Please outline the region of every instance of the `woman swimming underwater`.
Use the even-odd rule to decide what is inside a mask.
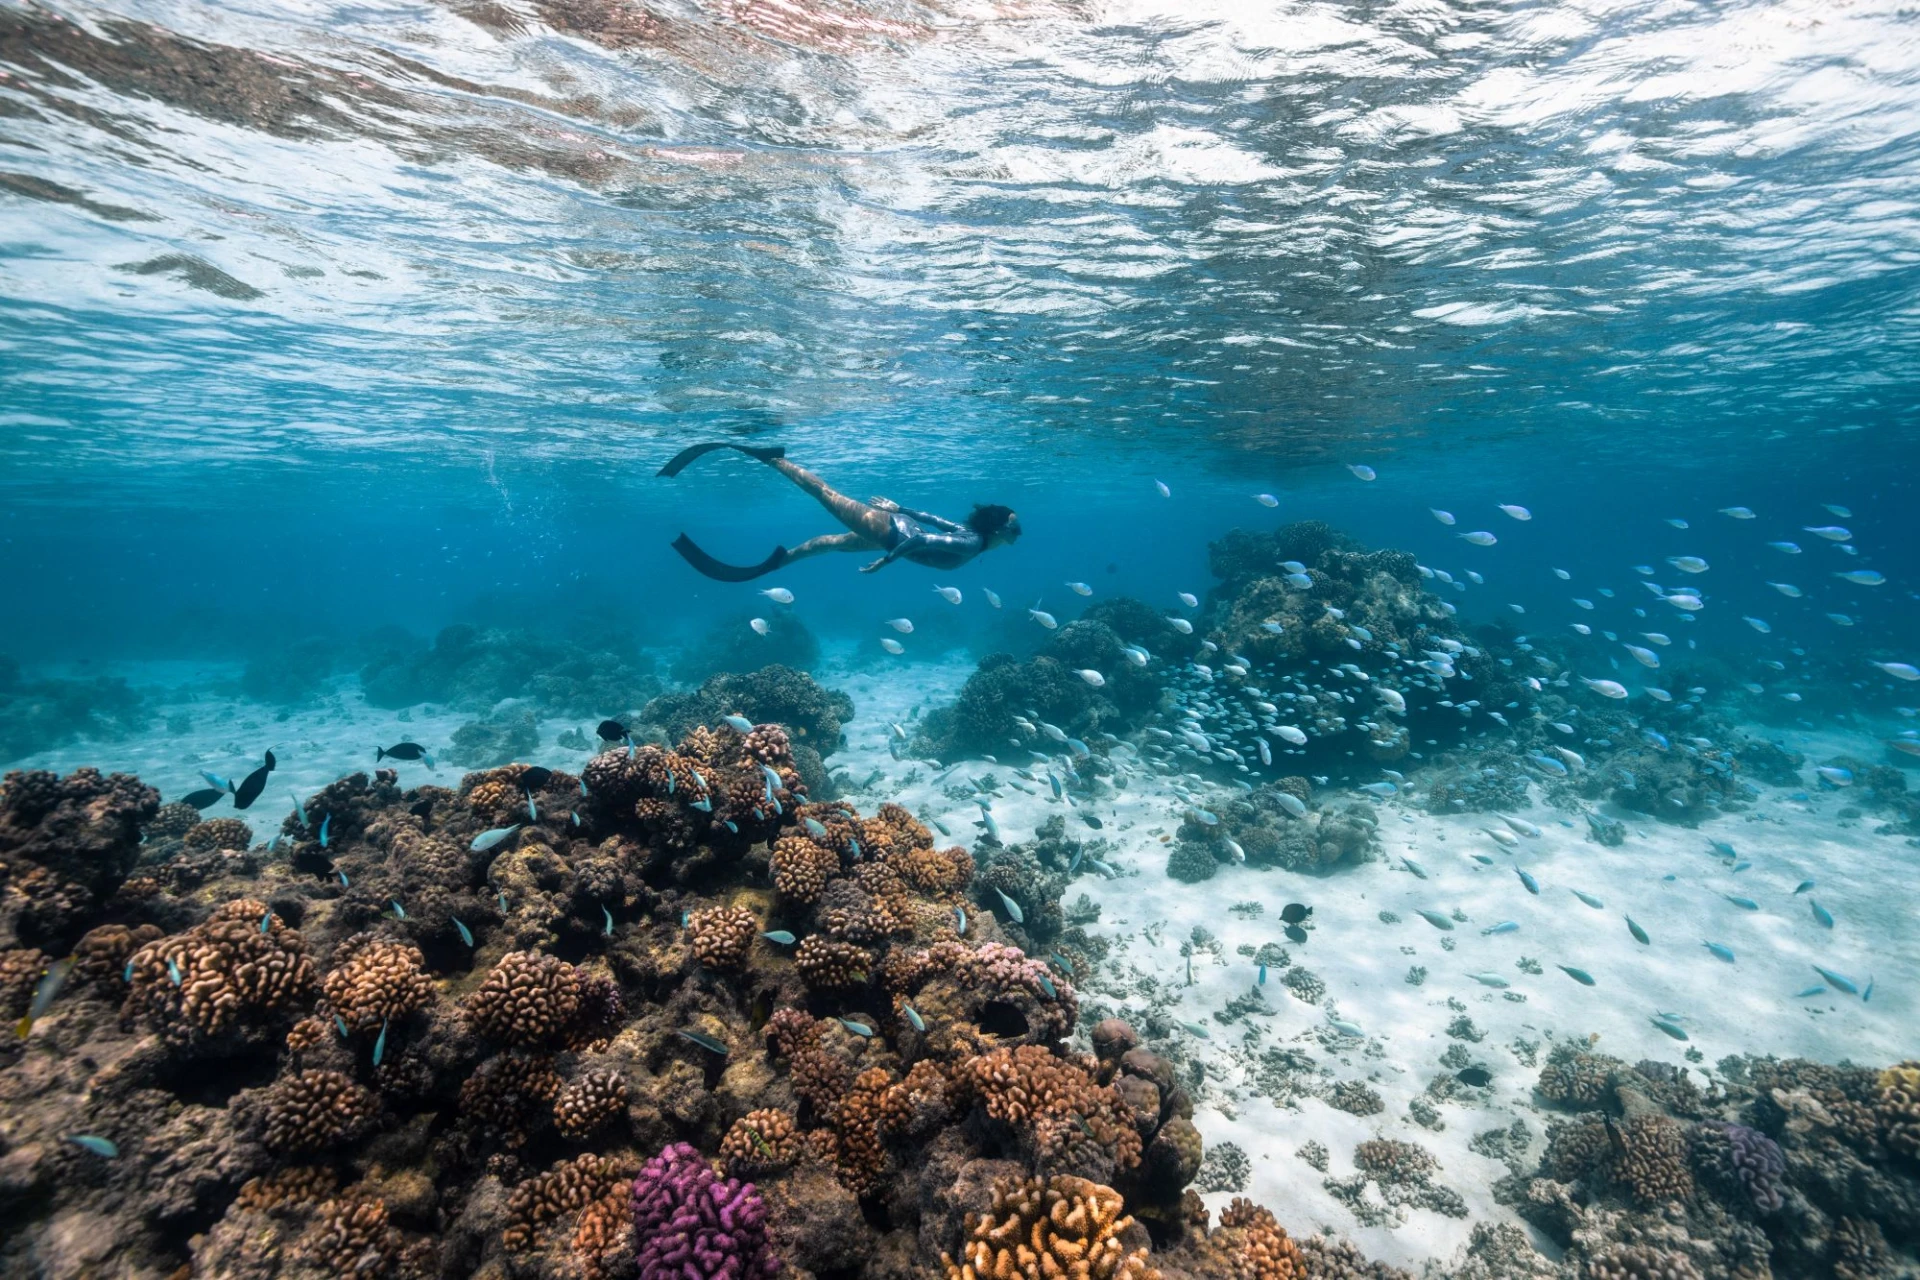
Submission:
[[[986,550],[1015,542],[1022,532],[1015,512],[1003,505],[977,505],[963,524],[929,513],[903,508],[883,497],[862,503],[836,491],[817,475],[787,460],[780,447],[752,447],[719,442],[693,445],[675,456],[657,474],[671,478],[704,454],[730,448],[775,468],[822,504],[849,532],[812,537],[793,549],[778,545],[764,561],[754,566],[733,566],[713,559],[682,533],[672,545],[695,570],[709,578],[730,582],[747,581],[775,571],[796,560],[830,551],[883,553],[860,571],[872,573],[898,558],[936,569],[951,569],[966,563]]]

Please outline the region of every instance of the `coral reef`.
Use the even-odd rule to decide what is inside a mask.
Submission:
[[[1111,1189],[1070,1175],[1048,1178],[1004,1179],[994,1185],[991,1208],[971,1219],[959,1262],[943,1254],[947,1280],[1042,1280],[1047,1277],[1083,1277],[1087,1280],[1158,1280],[1158,1273],[1148,1263],[1148,1249],[1126,1239],[1134,1222],[1123,1213],[1123,1198]]]
[[[639,1273],[641,1280],[746,1280],[775,1275],[780,1265],[768,1241],[766,1205],[753,1184],[719,1177],[693,1147],[684,1143],[673,1143],[645,1165],[633,1183],[634,1234],[639,1244]]]
[[[0,654],[0,764],[83,739],[109,741],[124,738],[147,727],[149,716],[146,696],[120,679],[103,677],[87,680],[24,677],[15,659]]]
[[[821,687],[806,672],[775,663],[747,673],[721,673],[708,678],[693,692],[664,694],[647,703],[640,714],[645,723],[659,726],[669,739],[680,740],[697,727],[715,728],[729,715],[740,715],[757,724],[779,724],[795,742],[825,758],[840,745],[843,724],[853,716],[853,704],[848,695]]]
[[[474,710],[489,710],[505,698],[526,698],[542,711],[569,716],[621,714],[642,705],[660,689],[647,661],[618,642],[592,648],[519,630],[477,628],[464,624],[445,627],[429,647],[420,647],[403,637],[365,664],[359,678],[370,704],[397,709],[428,701]]]
[[[754,672],[772,664],[808,673],[820,662],[819,640],[791,610],[774,610],[765,615],[766,631],[763,635],[749,626],[749,616],[742,614],[718,622],[695,642],[688,645],[671,667],[672,680],[681,685],[696,685],[716,674]]]
[[[159,813],[160,793],[127,775],[102,776],[96,769],[81,768],[63,778],[47,771],[9,772],[0,783],[0,943],[40,947],[58,955],[74,944],[140,861],[141,829]]]

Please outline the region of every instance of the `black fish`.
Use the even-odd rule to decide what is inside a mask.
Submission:
[[[214,788],[205,788],[188,793],[181,799],[198,811],[203,811],[217,803],[228,794],[225,790]]]
[[[405,761],[414,761],[422,759],[426,754],[426,749],[421,745],[408,740],[389,748],[377,749],[376,762],[389,757]]]
[[[1455,1077],[1462,1083],[1475,1088],[1484,1087],[1490,1083],[1492,1079],[1491,1073],[1484,1068],[1476,1066],[1472,1066],[1457,1072]]]
[[[1610,1146],[1615,1156],[1623,1160],[1629,1157],[1629,1150],[1623,1136],[1611,1116],[1603,1116],[1603,1122]]]
[[[1103,829],[1104,823],[1092,814],[1081,813],[1081,818],[1090,827],[1096,830]]]
[[[617,721],[612,719],[607,719],[602,721],[595,731],[602,740],[609,741],[620,741],[629,737],[629,730]]]
[[[1297,924],[1290,924],[1285,927],[1284,934],[1291,941],[1297,944],[1305,944],[1308,940],[1308,933]]]
[[[1289,903],[1283,909],[1280,919],[1289,924],[1300,924],[1312,914],[1312,908],[1298,903]]]
[[[521,775],[518,783],[527,790],[537,790],[543,788],[551,779],[554,773],[551,769],[538,766],[528,767]]]
[[[249,774],[241,783],[235,791],[234,806],[237,810],[245,810],[256,800],[263,790],[270,774],[277,765],[272,752],[267,750],[264,759],[264,764]]]

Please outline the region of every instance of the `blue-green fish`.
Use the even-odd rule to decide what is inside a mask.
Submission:
[[[346,1039],[350,1037],[350,1032],[348,1027],[341,1015],[335,1014],[334,1019],[339,1034],[342,1039]]]
[[[1800,882],[1796,887],[1793,892],[1796,896],[1806,892],[1816,887],[1816,880],[1808,879]]]
[[[323,815],[323,821],[319,830],[318,839],[322,850],[329,848],[329,835],[331,814]]]
[[[1652,1025],[1673,1039],[1680,1041],[1688,1041],[1689,1037],[1686,1031],[1670,1020],[1656,1016],[1649,1019]]]
[[[1604,909],[1604,903],[1596,897],[1578,889],[1569,889],[1572,894],[1586,905],[1594,909]]]
[[[951,838],[951,831],[942,823],[936,819],[929,819],[929,824],[944,837]]]
[[[1057,953],[1051,953],[1049,959],[1070,976],[1075,976],[1075,968],[1067,958]]]
[[[673,795],[676,791],[677,787],[677,780],[673,771],[669,768],[666,772],[667,786],[666,791],[669,796]]]
[[[1336,1018],[1330,1014],[1326,1017],[1328,1025],[1341,1035],[1357,1038],[1364,1037],[1364,1032],[1357,1024]]]
[[[1483,936],[1502,934],[1518,931],[1519,927],[1517,922],[1505,921],[1481,930]]]
[[[1828,983],[1835,988],[1847,994],[1859,994],[1859,988],[1852,980],[1843,975],[1814,964],[1815,971]]]
[[[1756,911],[1760,908],[1758,903],[1750,899],[1733,895],[1722,894],[1723,898],[1741,909],[1751,911]]]
[[[1584,970],[1563,965],[1557,965],[1561,970],[1581,985],[1592,987],[1596,985],[1594,978]]]
[[[60,992],[77,961],[77,957],[70,956],[50,964],[36,986],[28,1012],[15,1026],[19,1039],[26,1039],[30,1034],[33,1022],[43,1015]]]
[[[871,1038],[874,1034],[872,1028],[864,1024],[844,1018],[836,1018],[846,1030],[862,1038]]]
[[[996,888],[996,892],[1001,899],[1010,918],[1016,924],[1024,924],[1024,914],[1019,904],[1003,891]]]
[[[1810,908],[1814,919],[1823,927],[1830,930],[1834,927],[1834,918],[1817,900],[1809,899]]]
[[[911,1005],[902,1005],[902,1012],[913,1029],[923,1034],[926,1030],[926,1025],[921,1015]]]
[[[503,889],[497,889],[497,900],[499,909],[503,915],[508,911],[508,905],[506,896]]]
[[[177,987],[183,986],[183,974],[175,958],[168,957],[166,966],[170,981]]]
[[[796,940],[795,934],[787,930],[763,931],[760,936],[778,945],[787,946],[793,945]]]
[[[208,781],[210,785],[219,790],[231,793],[235,790],[234,784],[216,774],[203,770],[200,775]]]
[[[690,802],[690,807],[705,813],[711,813],[713,808],[711,798],[704,798]]]
[[[373,1047],[372,1065],[378,1067],[383,1060],[388,1031],[388,1020],[383,1018],[380,1032]]]
[[[336,874],[343,888],[350,888],[350,881],[346,872],[342,869],[336,867]]]
[[[761,768],[766,781],[765,799],[772,800],[776,790],[781,788],[785,785],[779,773],[766,764],[761,764]]]
[[[309,825],[304,805],[296,793],[290,791],[289,795],[294,804],[293,814],[298,820],[301,827],[306,829]]]
[[[769,802],[770,806],[777,816],[784,816],[784,810],[780,801],[776,797]]]
[[[736,822],[730,819],[725,819],[722,823],[730,832],[737,835],[739,832],[739,828]]]
[[[723,721],[730,727],[743,734],[750,732],[754,727],[751,721],[742,716],[735,714],[730,714],[722,717]]]
[[[1650,945],[1650,939],[1646,931],[1629,916],[1624,918],[1631,934],[1636,941],[1644,945]]]
[[[1190,1033],[1199,1038],[1210,1040],[1210,1032],[1201,1024],[1183,1021],[1179,1025]]]
[[[1536,880],[1529,873],[1516,867],[1516,873],[1529,893],[1537,896],[1540,892],[1540,888]]]
[[[1871,975],[1867,984],[1863,991],[1861,996],[1863,1003],[1870,1002],[1874,989],[1874,980]]]
[[[1429,879],[1427,873],[1417,862],[1403,856],[1401,860],[1408,871],[1421,880]]]
[[[537,822],[539,817],[537,805],[530,789],[526,794],[527,796],[527,804],[529,815],[529,820]]]
[[[408,917],[403,906],[397,899],[392,899],[390,904],[395,914],[395,918],[401,921],[405,921]]]
[[[583,798],[587,797],[589,793],[587,786],[583,778],[578,781],[578,785],[580,794]]]
[[[1716,957],[1731,964],[1735,962],[1735,956],[1733,951],[1723,944],[1709,941],[1704,941],[1702,945]]]
[[[967,929],[967,920],[964,908],[957,906],[954,908],[957,924],[957,932],[964,937]]]
[[[1057,990],[1051,980],[1044,974],[1037,975],[1039,985],[1048,999],[1058,999]]]
[[[1794,998],[1801,999],[1824,995],[1828,988],[1823,984],[1814,984],[1795,993]]]
[[[1454,924],[1450,918],[1441,913],[1425,909],[1417,909],[1417,913],[1430,924],[1434,927],[1443,931],[1452,931]]]
[[[680,1037],[718,1056],[725,1057],[731,1052],[727,1045],[711,1036],[695,1030],[681,1029],[676,1032]]]
[[[474,938],[469,928],[457,918],[449,917],[464,944],[470,948],[475,946]]]
[[[510,826],[488,830],[476,835],[470,844],[470,852],[484,852],[493,848],[514,835],[524,824],[517,823]]]
[[[264,934],[268,932],[273,918],[273,914],[270,908],[263,913],[258,928],[260,933]]]
[[[824,840],[827,836],[827,830],[823,824],[811,817],[803,817],[803,824],[809,835],[818,840]]]
[[[614,921],[609,909],[602,903],[604,923],[603,930],[603,936],[611,937],[614,930]]]
[[[1260,964],[1257,968],[1257,985],[1264,986],[1266,982],[1267,978],[1268,967],[1264,964]]]
[[[570,812],[569,817],[573,826],[577,828],[583,825],[581,818],[577,812]],[[731,827],[731,823],[727,824]]]
[[[1511,985],[1505,978],[1497,974],[1488,972],[1467,975],[1474,980],[1482,985],[1498,989],[1506,989]]]
[[[109,1159],[117,1158],[120,1149],[114,1143],[105,1138],[89,1134],[67,1135],[67,1140],[92,1153]]]

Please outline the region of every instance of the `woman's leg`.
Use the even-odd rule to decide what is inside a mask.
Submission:
[[[817,475],[783,457],[762,459],[794,482],[799,487],[817,500],[838,520],[850,530],[867,540],[867,546],[885,548],[892,536],[892,519],[889,514],[838,492]],[[836,546],[822,550],[858,549]]]
[[[827,552],[858,552],[876,550],[875,544],[862,534],[850,532],[835,534],[822,535],[808,539],[787,553],[787,562]]]

